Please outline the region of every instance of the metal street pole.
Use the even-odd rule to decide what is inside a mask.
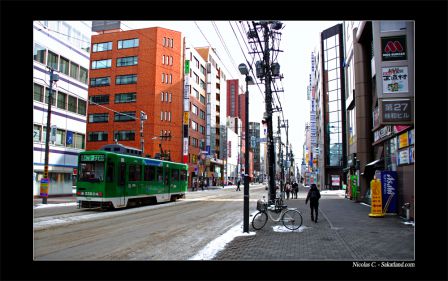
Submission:
[[[244,216],[243,223],[243,232],[249,233],[249,94],[248,87],[249,83],[254,85],[252,78],[249,74],[247,67],[243,62],[239,67],[241,74],[245,75],[246,88],[245,101],[245,109],[246,113],[245,120],[245,162],[244,185],[244,211],[243,218]]]
[[[42,180],[41,178],[40,191],[40,195],[42,198],[42,204],[47,204],[47,200],[49,187],[48,168],[49,162],[49,145],[50,137],[51,115],[51,108],[53,99],[52,94],[53,89],[52,88],[53,82],[58,81],[60,77],[56,74],[54,74],[54,69],[49,67],[50,71],[50,80],[48,100],[47,119],[46,133],[45,142],[45,155],[44,172]]]

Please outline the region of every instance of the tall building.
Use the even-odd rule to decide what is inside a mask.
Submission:
[[[40,181],[43,175],[45,159],[45,148],[50,79],[48,66],[59,76],[59,80],[52,85],[51,125],[54,133],[50,138],[48,167],[49,175],[49,195],[72,194],[72,187],[75,183],[75,176],[77,172],[78,154],[85,149],[86,125],[86,109],[88,84],[88,75],[91,29],[91,22],[81,21],[34,21],[33,26],[33,36],[34,40],[33,63],[33,195],[40,195]]]
[[[321,105],[320,119],[322,123],[320,134],[323,135],[323,148],[319,147],[321,153],[323,153],[323,162],[321,175],[325,178],[321,180],[327,189],[341,189],[344,176],[343,169],[346,162],[346,135],[345,122],[346,118],[345,109],[345,81],[343,64],[344,60],[344,51],[343,28],[342,24],[338,24],[321,32],[320,51],[321,75],[322,90],[320,99]],[[313,139],[315,144],[317,139]]]
[[[207,153],[205,145],[206,137],[206,114],[207,110],[206,99],[207,63],[193,47],[187,47],[186,50],[185,60],[188,61],[188,73],[186,73],[185,83],[188,94],[189,117],[188,124],[188,144],[188,155],[189,175],[190,187],[192,181],[202,177],[206,177],[206,157]]]
[[[143,154],[153,157],[159,157],[177,162],[183,162],[183,127],[184,45],[180,32],[158,27],[123,31],[111,31],[92,36],[92,48],[90,69],[88,118],[87,129],[87,150],[98,149],[106,144],[117,142],[123,145],[143,149]]]
[[[206,86],[207,117],[206,124],[206,150],[208,155],[206,162],[206,176],[209,184],[220,184],[224,179],[224,158],[221,154],[221,145],[227,145],[221,142],[221,125],[225,125],[226,109],[226,102],[225,97],[227,84],[226,80],[227,80],[223,64],[217,54],[214,48],[210,47],[197,47],[196,50],[207,64],[206,71],[207,71]]]
[[[349,141],[347,148],[347,179],[351,185],[357,185],[359,192],[354,199],[371,202],[370,182],[375,175],[381,180],[383,185],[387,183],[386,193],[382,195],[384,201],[390,200],[388,212],[404,214],[405,210],[400,207],[408,203],[410,207],[411,218],[414,217],[414,97],[414,23],[410,21],[363,21],[359,22],[344,22],[346,49],[345,73],[347,78],[347,89],[345,98],[347,106],[347,134]]]

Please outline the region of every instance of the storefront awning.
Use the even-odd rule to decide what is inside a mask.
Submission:
[[[380,162],[385,161],[383,159],[380,159],[376,160],[367,164],[365,167],[372,166]]]
[[[373,161],[365,165],[364,170],[361,174],[362,175],[364,175],[368,169],[381,168],[382,168],[385,166],[383,165],[384,159],[382,158]]]

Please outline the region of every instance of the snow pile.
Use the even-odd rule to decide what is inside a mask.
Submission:
[[[209,243],[198,253],[194,256],[188,259],[191,260],[212,260],[216,255],[219,251],[223,250],[228,243],[232,241],[235,237],[240,236],[250,236],[255,235],[255,232],[243,233],[243,225],[236,225],[224,234],[215,239]]]
[[[287,229],[285,226],[281,225],[276,225],[278,226],[273,226],[274,233],[275,232],[302,232],[306,229],[313,228],[311,227],[307,227],[303,225],[298,228],[299,229],[292,231],[294,230]]]
[[[40,203],[34,206],[33,208],[35,209],[39,208],[39,209],[43,208],[60,207],[72,206],[76,206],[79,204],[76,202],[72,202],[68,203],[64,203],[48,204],[44,204]]]

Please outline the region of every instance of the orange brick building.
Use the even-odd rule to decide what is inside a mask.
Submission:
[[[92,36],[92,45],[90,61],[88,97],[89,95],[86,150],[92,150],[99,149],[103,145],[117,142],[121,144],[141,149],[141,112],[145,113],[147,117],[143,122],[144,155],[149,155],[153,157],[160,152],[159,143],[165,152],[169,152],[172,161],[182,162],[183,81],[184,43],[180,32],[162,28],[156,27],[125,31],[116,31]]]

